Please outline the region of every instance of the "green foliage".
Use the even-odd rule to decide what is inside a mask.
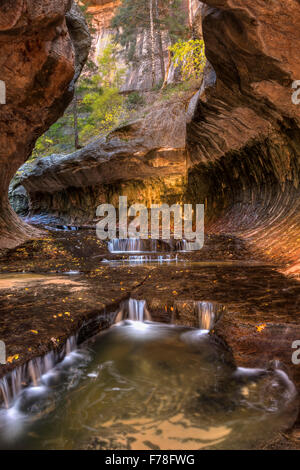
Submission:
[[[148,0],[123,0],[111,22],[111,27],[116,30],[116,40],[122,47],[126,48],[131,57],[134,55],[134,50],[136,39],[139,29],[149,29],[149,4]]]
[[[67,153],[73,150],[74,141],[73,134],[73,117],[71,113],[67,112],[64,116],[51,126],[49,130],[38,139],[36,143],[35,148],[29,161],[33,161],[34,159],[40,156],[44,156],[48,155],[52,153]]]
[[[198,90],[201,83],[200,80],[198,80],[193,78],[185,81],[183,81],[179,83],[169,84],[161,90],[161,99],[165,101],[168,101],[175,97],[177,98],[183,95],[183,96],[188,92],[192,90]]]
[[[79,117],[78,123],[81,142],[85,143],[92,137],[103,134],[108,132],[119,123],[120,119],[126,115],[124,99],[119,90],[123,83],[125,70],[118,67],[117,58],[118,49],[115,43],[111,42],[106,46],[98,60],[98,73],[86,78],[80,80],[79,92],[83,93],[83,98],[80,104],[80,111],[86,115],[83,118]]]
[[[97,72],[83,74],[78,83],[76,94],[77,98],[78,126],[79,140],[81,145],[86,145],[93,137],[104,135],[118,125],[121,120],[127,118],[128,111],[125,99],[119,90],[122,85],[125,70],[120,68],[117,63],[116,56],[118,52],[117,46],[112,42],[107,45],[98,59],[99,68]],[[71,105],[66,111],[64,116],[53,125],[43,136],[38,139],[32,158],[43,155],[48,155],[52,153],[66,153],[74,151],[74,119],[73,106]]]
[[[177,67],[181,66],[181,71],[183,79],[186,80],[192,78],[198,78],[202,73],[206,62],[204,40],[192,40],[184,41],[180,40],[176,43],[174,45],[170,46],[170,50],[173,55],[172,60],[176,68]]]
[[[189,34],[189,30],[186,23],[186,14],[182,7],[182,0],[172,0],[167,2],[167,6],[165,0],[158,1],[159,7],[159,21],[161,30],[168,32],[168,34],[171,40],[172,44],[176,43],[179,39],[183,40],[187,39]]]
[[[111,27],[117,31],[116,36],[116,41],[126,50],[128,61],[130,62],[134,61],[137,35],[142,30],[150,30],[150,5],[149,0],[122,0],[121,4],[111,22]],[[167,32],[173,43],[177,41],[179,38],[183,39],[187,37],[188,30],[186,26],[185,15],[182,6],[182,0],[170,0],[167,2],[164,0],[153,0],[157,7],[154,12],[154,24],[155,32]]]
[[[157,83],[156,83],[152,89],[152,91],[159,91],[161,89],[164,82],[164,79],[162,79]]]
[[[129,110],[135,109],[143,105],[144,105],[145,102],[143,97],[139,92],[135,91],[136,92],[133,92],[128,95],[126,105]]]

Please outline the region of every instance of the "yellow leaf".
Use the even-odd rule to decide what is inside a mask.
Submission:
[[[15,360],[18,360],[19,359],[19,355],[17,354],[13,356],[9,356],[7,359],[7,362],[10,363],[11,363]]]
[[[260,332],[265,329],[267,325],[266,324],[265,322],[264,324],[263,324],[256,326],[257,332]]]

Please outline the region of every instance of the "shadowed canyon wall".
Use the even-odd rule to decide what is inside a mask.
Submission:
[[[299,217],[300,199],[299,176],[300,136],[300,106],[292,103],[292,83],[300,78],[300,38],[298,26],[300,19],[300,2],[296,0],[271,1],[251,0],[207,0],[202,10],[204,39],[206,46],[206,54],[215,72],[209,69],[193,121],[188,126],[189,178],[189,192],[192,199],[198,202],[205,202],[208,219],[208,229],[219,232],[234,233],[249,240],[266,255],[284,264],[287,273],[299,272],[300,263],[300,222]]]
[[[90,44],[90,38],[86,24],[77,7],[69,0],[45,0],[38,2],[31,0],[8,0],[0,3],[0,78],[6,85],[6,104],[0,104],[0,184],[1,188],[0,203],[0,248],[13,246],[33,234],[33,229],[25,225],[12,210],[8,202],[8,187],[11,179],[19,167],[30,155],[37,138],[49,128],[61,115],[73,97],[73,80],[78,77],[87,56]]]

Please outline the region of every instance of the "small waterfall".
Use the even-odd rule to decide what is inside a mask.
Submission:
[[[78,227],[74,226],[58,225],[57,228],[58,230],[67,231],[77,231],[79,230]]]
[[[210,302],[200,301],[180,301],[175,301],[174,307],[174,311],[172,321],[175,322],[182,317],[191,319],[192,324],[199,329],[204,330],[211,331],[214,327],[216,323],[224,312],[225,307],[219,304],[214,303]]]
[[[212,330],[216,322],[217,318],[217,314],[216,307],[213,303],[207,302],[195,302],[195,309],[198,315],[199,323],[199,328],[205,330]]]
[[[9,408],[19,395],[24,388],[31,385],[35,387],[38,386],[41,380],[42,376],[51,370],[69,354],[77,348],[77,337],[73,336],[67,340],[61,351],[52,351],[41,357],[35,358],[23,365],[16,368],[4,376],[0,381],[0,402],[2,394],[2,399],[6,408]]]
[[[195,241],[188,241],[185,239],[180,240],[176,241],[175,246],[175,250],[181,252],[189,252],[199,250],[203,249],[199,242]]]
[[[8,408],[11,401],[10,393],[10,389],[7,378],[5,377],[0,380],[0,388],[5,406],[7,408]]]
[[[128,319],[130,320],[143,322],[147,320],[151,322],[151,315],[147,307],[146,301],[142,300],[128,299],[130,300],[125,301],[121,303],[120,308],[116,315],[115,324]]]
[[[170,251],[185,252],[189,252],[202,249],[200,242],[194,241],[187,241],[186,239],[178,240],[171,239],[169,240],[145,239],[138,238],[134,238],[120,239],[116,238],[108,241],[108,248],[111,253],[126,253],[149,252]]]
[[[138,252],[150,251],[154,252],[157,251],[157,240],[145,240],[138,238],[119,239],[115,238],[108,242],[108,248],[111,253]]]

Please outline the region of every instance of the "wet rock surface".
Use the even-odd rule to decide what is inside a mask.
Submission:
[[[60,348],[69,336],[80,330],[83,339],[112,324],[119,305],[123,300],[130,297],[146,301],[153,320],[199,328],[199,317],[194,303],[201,302],[213,305],[218,315],[218,320],[214,328],[215,333],[230,347],[237,365],[248,367],[272,367],[272,361],[277,359],[283,363],[296,384],[300,383],[299,369],[291,364],[291,343],[299,337],[298,318],[300,295],[300,287],[296,281],[285,277],[273,268],[262,265],[254,265],[250,252],[244,252],[244,263],[238,259],[239,249],[228,241],[224,247],[224,236],[219,241],[220,255],[223,248],[223,260],[214,260],[208,247],[201,257],[198,251],[198,261],[179,261],[175,264],[161,265],[122,266],[116,267],[101,264],[102,256],[107,254],[107,245],[96,239],[94,232],[82,230],[75,232],[49,232],[48,238],[34,241],[9,252],[1,261],[0,289],[1,303],[1,338],[6,344],[8,357],[13,359],[5,366],[1,366],[1,374],[51,350]],[[216,237],[208,238],[211,249],[218,246]],[[226,258],[231,263],[233,258],[236,264],[228,266]]]
[[[59,351],[67,338],[79,331],[81,341],[111,325],[123,301],[130,298],[145,300],[153,321],[176,324],[197,328],[206,324],[203,315],[208,310],[214,313],[216,322],[213,331],[225,348],[229,348],[237,366],[272,369],[278,360],[296,384],[300,388],[299,366],[292,364],[292,343],[300,337],[299,321],[300,287],[298,282],[281,274],[275,267],[269,266],[257,256],[255,258],[243,241],[223,236],[207,235],[204,250],[193,253],[179,253],[176,263],[148,263],[139,265],[125,264],[117,265],[102,263],[103,259],[116,254],[108,252],[107,243],[97,240],[95,231],[86,230],[73,231],[50,231],[46,238],[29,242],[7,253],[0,261],[0,324],[1,338],[6,344],[9,361],[6,366],[1,366],[1,375],[21,365],[54,349]],[[282,447],[297,446],[297,438],[278,436]],[[261,445],[272,447],[272,442]],[[99,446],[96,442],[88,446]]]
[[[286,344],[297,335],[300,288],[298,282],[287,278],[258,258],[254,259],[248,249],[224,237],[207,236],[206,249],[198,252],[178,254],[177,262],[164,264],[151,263],[143,265],[125,264],[115,267],[102,261],[116,254],[109,254],[106,243],[97,239],[94,231],[82,230],[75,232],[48,232],[48,237],[30,242],[7,253],[0,263],[1,312],[2,332],[8,345],[8,355],[21,354],[21,350],[16,351],[16,336],[21,347],[26,351],[32,341],[48,345],[52,336],[59,337],[60,327],[55,335],[54,331],[58,324],[62,329],[67,328],[65,335],[78,327],[79,321],[89,315],[94,316],[107,308],[111,311],[125,298],[145,299],[154,317],[177,321],[195,314],[188,306],[189,302],[205,301],[219,304],[227,310],[217,324],[224,324],[223,333],[231,328],[230,319],[240,331],[245,327],[248,332],[247,340],[259,344],[266,334],[272,333],[275,345],[260,359],[263,363],[266,358],[283,359],[290,365],[291,346]],[[39,335],[32,334],[23,338],[22,320],[24,316],[29,331],[36,329],[40,331]],[[274,351],[278,347],[277,336],[286,348],[284,359],[279,348],[274,358]],[[267,327],[258,332],[256,327],[265,323]],[[282,342],[285,329],[287,343]],[[236,338],[242,341],[242,337],[237,333]],[[234,323],[238,317],[240,326]],[[260,361],[258,353],[254,361]],[[49,321],[52,327],[47,331]],[[185,311],[184,301],[188,303]]]

